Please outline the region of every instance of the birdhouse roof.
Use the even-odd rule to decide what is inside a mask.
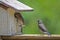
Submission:
[[[10,7],[16,10],[17,11],[30,11],[34,9],[30,7],[16,0],[0,0],[0,4],[2,4],[8,7]]]

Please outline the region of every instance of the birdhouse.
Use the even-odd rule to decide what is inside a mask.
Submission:
[[[22,28],[24,24],[24,20],[20,12],[25,11],[32,11],[34,9],[22,3],[17,0],[0,0],[0,35],[11,35],[22,34]]]

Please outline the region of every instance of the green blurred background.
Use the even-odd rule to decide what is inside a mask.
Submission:
[[[42,32],[40,32],[38,27],[37,22],[38,19],[42,19],[44,24],[45,24],[46,28],[48,29],[51,34],[60,34],[60,0],[18,0],[24,3],[25,4],[26,4],[31,7],[34,8],[34,11],[28,12],[22,12],[21,14],[23,15],[25,22],[25,27],[23,29],[23,33],[28,34],[40,34]]]

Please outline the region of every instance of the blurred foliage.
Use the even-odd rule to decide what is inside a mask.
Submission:
[[[37,34],[41,33],[38,27],[37,22],[38,19],[42,19],[42,20],[46,27],[49,31],[50,33],[55,34],[60,34],[60,0],[18,0],[24,3],[25,4],[26,4],[31,7],[34,8],[34,11],[28,12],[22,12],[21,14],[23,15],[25,22],[25,27],[22,29],[24,30],[23,33],[28,34]]]

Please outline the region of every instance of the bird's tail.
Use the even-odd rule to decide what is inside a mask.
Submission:
[[[44,34],[51,35],[49,32],[44,32]]]

